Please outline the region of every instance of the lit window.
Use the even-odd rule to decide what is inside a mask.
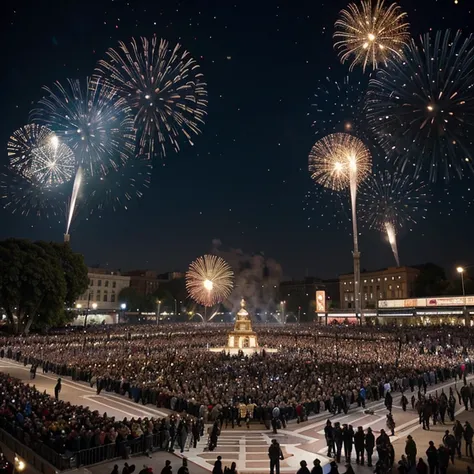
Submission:
[[[377,281],[380,282],[380,278],[377,278]]]
[[[372,284],[374,281],[374,279],[371,279]]]
[[[367,283],[367,280],[364,280],[364,283]]]
[[[395,280],[395,278],[396,277],[392,276],[392,280]]]
[[[385,277],[384,280],[387,281],[387,277]]]

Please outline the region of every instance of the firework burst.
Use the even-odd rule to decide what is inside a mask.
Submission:
[[[386,171],[371,175],[365,182],[361,190],[359,202],[362,220],[371,228],[379,230],[386,235],[391,246],[397,265],[400,266],[397,237],[402,228],[413,225],[421,218],[425,218],[427,210],[426,205],[430,202],[427,187],[424,183],[413,182],[412,177],[395,172]]]
[[[119,49],[108,49],[107,59],[99,61],[95,72],[115,89],[124,99],[135,115],[135,128],[138,132],[139,155],[146,155],[152,157],[159,153],[165,156],[168,145],[177,152],[180,147],[179,143],[182,138],[192,144],[192,136],[200,133],[200,128],[204,123],[207,105],[206,85],[197,63],[179,44],[173,47],[166,41],[155,36],[150,41],[146,37],[139,40],[132,39],[130,45],[120,42]]]
[[[116,169],[130,157],[133,156],[135,145],[135,135],[133,131],[133,120],[123,99],[118,98],[114,90],[106,86],[99,80],[93,82],[89,78],[83,85],[77,80],[68,80],[65,87],[57,81],[52,88],[44,87],[46,95],[37,105],[31,114],[32,121],[44,125],[53,131],[63,143],[71,148],[75,154],[77,167],[81,167],[86,175],[105,175],[111,170]]]
[[[212,255],[205,255],[192,262],[186,275],[186,287],[191,298],[203,306],[210,307],[222,302],[230,296],[233,286],[233,272],[227,262],[220,257]]]
[[[428,186],[422,182],[416,182],[409,176],[396,172],[392,173],[385,171],[370,175],[363,185],[360,191],[360,202],[361,218],[370,228],[385,232],[387,222],[391,224],[397,232],[404,227],[416,224],[420,218],[424,218],[427,211],[426,207],[429,203],[429,197]]]
[[[368,149],[362,141],[356,137],[345,133],[336,133],[327,136],[316,142],[311,151],[309,157],[309,169],[312,179],[319,184],[325,187],[338,191],[348,188],[353,177],[359,185],[371,171],[371,155]]]
[[[43,187],[55,187],[65,183],[71,180],[75,172],[75,161],[74,154],[69,147],[59,142],[55,136],[47,143],[32,150],[32,156],[30,166],[26,176],[37,185]]]
[[[66,196],[63,187],[44,187],[36,185],[22,174],[18,174],[16,170],[8,167],[0,176],[0,199],[2,202],[2,207],[13,214],[18,214],[24,216],[35,216],[39,218],[64,218]]]
[[[404,62],[390,61],[386,69],[378,71],[376,77],[370,81],[366,105],[367,117],[371,128],[383,147],[388,152],[393,152],[395,164],[405,173],[409,173],[416,177],[424,173],[434,182],[439,176],[448,179],[454,174],[461,178],[466,168],[473,172],[474,108],[474,36],[465,37],[459,32],[453,35],[450,31],[424,35],[419,42],[412,40],[406,49]]]
[[[10,138],[7,145],[7,151],[9,159],[9,166],[13,169],[15,169],[17,173],[25,176],[29,174],[33,153],[36,149],[45,145],[52,137],[52,132],[47,128],[37,124],[28,124],[15,131]]]
[[[335,22],[334,46],[338,53],[342,63],[350,61],[350,71],[357,65],[361,65],[364,71],[369,66],[375,69],[382,64],[386,64],[390,58],[400,60],[403,56],[403,48],[410,39],[409,31],[409,25],[406,21],[406,15],[396,3],[392,3],[387,7],[384,0],[363,0],[359,3],[352,3],[345,9],[340,12],[340,18]]]

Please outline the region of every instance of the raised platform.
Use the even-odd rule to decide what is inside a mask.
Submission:
[[[279,349],[258,347],[254,348],[244,348],[238,349],[240,348],[226,347],[213,347],[208,349],[212,352],[221,352],[226,351],[224,352],[229,353],[232,355],[237,355],[240,351],[244,353],[244,355],[252,355],[257,353],[261,353],[264,349],[266,353],[277,353]]]

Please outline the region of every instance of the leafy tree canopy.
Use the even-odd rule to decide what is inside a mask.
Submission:
[[[67,321],[66,307],[71,305],[74,300],[86,290],[88,284],[87,269],[81,255],[73,253],[68,244],[62,244],[42,242],[33,242],[21,239],[8,239],[0,242],[0,305],[4,310],[11,330],[16,333],[28,333],[31,328],[41,328],[60,325]]]

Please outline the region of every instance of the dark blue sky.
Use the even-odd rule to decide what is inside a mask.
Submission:
[[[155,166],[152,184],[142,199],[134,202],[127,211],[108,212],[86,219],[85,213],[78,213],[71,230],[73,247],[84,254],[88,263],[99,263],[124,268],[185,269],[191,260],[210,249],[212,239],[219,238],[226,247],[240,248],[249,253],[262,251],[280,262],[286,276],[297,277],[305,274],[332,277],[351,268],[351,236],[345,227],[325,224],[340,217],[303,210],[304,195],[313,187],[307,172],[307,156],[315,140],[311,111],[312,98],[318,85],[328,75],[339,81],[348,71],[340,65],[332,46],[333,25],[339,10],[348,4],[347,0],[307,1],[190,1],[173,2],[106,0],[51,0],[44,2],[18,0],[2,8],[4,58],[0,92],[3,115],[0,123],[1,165],[7,164],[6,143],[12,132],[27,121],[32,104],[41,97],[41,86],[71,78],[86,78],[108,48],[134,37],[156,34],[173,42],[180,41],[199,62],[208,84],[209,106],[206,124],[194,147],[184,146],[179,154],[171,154]],[[462,196],[468,196],[469,181],[452,183],[449,198],[438,184],[426,220],[400,238],[401,263],[412,264],[431,260],[451,268],[457,263],[474,263],[474,250],[471,244],[474,226],[469,204]],[[442,28],[465,28],[474,23],[470,0],[416,0],[401,0],[400,5],[408,12],[412,35]],[[0,238],[15,237],[61,240],[65,223],[19,216],[0,209]],[[361,243],[363,268],[377,268],[394,264],[391,251],[378,232],[362,231]],[[308,216],[314,224],[308,228]]]

